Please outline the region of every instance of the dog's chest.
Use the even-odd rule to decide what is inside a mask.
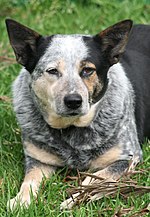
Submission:
[[[55,139],[49,143],[48,142],[50,150],[55,153],[63,159],[64,163],[68,166],[72,168],[77,168],[81,170],[83,169],[87,169],[89,165],[90,161],[100,154],[102,154],[104,148],[103,145],[99,145],[101,144],[101,138],[98,132],[97,132],[91,127],[81,128],[72,127],[58,131],[53,132],[53,138]]]
[[[99,132],[98,132],[91,126],[83,128],[69,127],[69,128],[57,131],[54,131],[53,136],[53,141],[49,142],[48,143],[50,150],[51,151],[61,157],[61,158],[64,162],[64,164],[72,168],[77,168],[81,170],[88,169],[89,165],[91,161],[92,160],[104,152],[107,147],[102,142],[102,137],[100,137]]]

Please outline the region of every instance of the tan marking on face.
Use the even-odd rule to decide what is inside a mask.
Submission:
[[[80,70],[82,70],[82,68],[87,67],[94,68],[96,71],[96,67],[93,63],[86,61],[82,61],[80,64]]]
[[[112,148],[102,155],[101,155],[95,159],[96,160],[91,161],[90,165],[90,169],[93,170],[98,169],[102,169],[107,167],[111,164],[120,159],[120,158],[122,151],[119,147],[120,146],[114,146],[116,147],[112,147]]]
[[[53,87],[57,81],[58,80],[57,76],[53,75],[49,75],[47,72],[43,72],[42,76],[40,76],[37,80],[33,81],[32,86],[33,89],[37,97],[39,98],[42,105],[42,109],[46,111],[53,112],[54,108],[53,102],[54,100],[54,94],[53,92],[57,90],[55,89],[54,91]],[[59,73],[63,74],[65,67],[65,62],[62,60],[59,61],[59,62],[55,64],[55,67],[50,66],[50,68],[55,68],[57,69]]]
[[[49,74],[45,72],[44,72],[41,77],[40,77],[35,81],[33,81],[32,86],[33,89],[36,95],[40,100],[40,101],[46,110],[46,108],[48,103],[48,98],[51,102],[52,100],[51,88],[53,84],[55,81],[55,76],[49,76]]]
[[[47,120],[47,121],[52,127],[57,129],[66,128],[71,125],[73,125],[74,121],[78,118],[76,117],[64,117],[57,115],[49,115],[48,119]]]
[[[33,81],[32,85],[32,89],[33,89],[35,93],[38,98],[38,102],[41,110],[43,112],[43,116],[48,124],[53,127],[53,126],[51,123],[51,119],[52,121],[52,122],[59,117],[55,112],[55,105],[54,92],[55,88],[53,88],[57,79],[55,76],[49,76],[49,74],[45,72],[44,72],[42,76],[40,77],[35,81]]]
[[[60,60],[58,63],[57,69],[59,73],[60,72],[62,75],[64,73],[65,69],[65,64],[64,60]]]
[[[92,95],[94,92],[95,87],[99,84],[98,78],[96,72],[95,72],[87,78],[84,79],[84,82],[87,87],[90,94]]]
[[[96,111],[96,106],[97,108],[98,103],[96,104],[91,106],[91,107],[88,113],[87,114],[80,117],[64,117],[53,115],[55,116],[50,115],[48,118],[47,122],[51,124],[50,125],[54,128],[58,129],[65,128],[69,127],[70,125],[79,126],[77,127],[82,127],[89,126],[93,119],[94,119]]]
[[[84,61],[85,62],[82,62],[80,67],[80,71],[85,67],[87,67],[95,69],[94,73],[88,77],[87,78],[83,78],[83,80],[88,90],[88,91],[92,97],[93,93],[94,93],[94,96],[93,97],[97,96],[97,94],[101,91],[103,86],[96,73],[96,67],[93,63]]]
[[[61,117],[63,116],[57,114],[56,111],[57,110],[55,102],[56,98],[55,96],[56,92],[57,89],[58,93],[64,93],[65,96],[65,90],[67,90],[68,83],[66,82],[67,83],[64,82],[61,86],[58,80],[55,76],[50,76],[48,73],[44,72],[41,77],[40,77],[35,81],[33,81],[32,86],[33,89],[35,93],[38,98],[38,102],[44,118],[47,123],[52,127],[58,129],[65,128],[71,125],[82,127],[87,126],[90,124],[93,119],[95,115],[95,106],[92,106],[86,114],[82,116],[70,117]],[[95,75],[91,76],[91,77],[90,81],[87,81],[87,85],[85,84],[84,88],[86,89],[85,85],[86,86],[89,85],[89,89],[88,92],[93,92],[94,85],[97,81],[96,72]],[[57,68],[63,75],[65,68],[65,62],[62,60],[57,63]],[[82,62],[82,67],[85,66],[95,68],[94,64],[88,62],[84,62],[83,64]],[[78,70],[80,64],[78,62]],[[88,93],[87,94],[86,98],[87,96],[88,98]],[[58,85],[58,90],[57,88]],[[78,88],[81,89],[83,88]]]
[[[54,168],[51,167],[46,165],[44,165],[40,167],[35,167],[30,170],[30,172],[26,174],[24,180],[22,184],[19,193],[16,195],[17,196],[9,201],[8,202],[8,207],[12,210],[16,207],[18,203],[22,206],[25,205],[27,208],[30,204],[31,202],[31,198],[30,195],[32,190],[32,194],[34,197],[35,199],[37,196],[38,190],[41,182],[44,176],[45,177],[47,178],[54,173]]]
[[[45,118],[46,121],[51,127],[59,129],[64,128],[65,128],[71,125],[80,126],[85,126],[89,125],[91,121],[92,121],[95,114],[95,107],[91,107],[88,113],[87,114],[80,117],[63,117],[59,115],[58,116],[55,112],[54,106],[55,107],[54,103],[53,92],[53,82],[50,77],[47,73],[43,73],[43,74],[40,78],[33,82],[32,88],[33,88],[35,93],[38,97],[40,99],[39,102],[40,106],[42,110],[46,114],[44,118]]]
[[[96,108],[98,104],[97,102],[95,105],[92,105],[89,111],[86,115],[79,117],[74,123],[74,125],[80,127],[84,127],[90,125],[90,124],[93,120],[95,116],[96,112]]]
[[[56,155],[54,154],[49,153],[44,150],[37,147],[33,144],[28,142],[24,142],[25,148],[25,153],[29,156],[37,160],[38,160],[43,163],[55,166],[62,166],[64,165],[63,160]]]

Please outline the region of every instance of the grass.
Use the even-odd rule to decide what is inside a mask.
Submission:
[[[58,0],[53,1],[45,0],[41,0],[37,1],[33,0],[0,0],[0,85],[0,96],[6,96],[11,97],[11,84],[19,72],[21,67],[16,64],[14,60],[14,55],[8,41],[5,25],[5,18],[10,17],[17,20],[43,34],[68,33],[72,33],[95,34],[112,24],[121,20],[130,18],[136,23],[148,24],[150,20],[150,0],[119,0],[81,0],[68,0],[64,1]],[[10,216],[27,217],[31,217],[35,216],[40,217],[52,216],[57,217],[62,216],[66,217],[71,215],[77,217],[82,217],[87,216],[91,217],[102,216],[113,216],[116,209],[133,207],[132,213],[137,211],[146,207],[150,199],[148,194],[139,197],[135,196],[131,196],[125,200],[118,195],[115,199],[109,198],[105,198],[92,204],[83,204],[79,207],[75,207],[72,211],[60,211],[59,207],[61,202],[65,199],[66,195],[65,191],[69,184],[63,181],[66,175],[67,169],[60,171],[49,180],[44,181],[40,191],[37,203],[33,202],[28,210],[18,208],[12,213],[7,212],[6,204],[8,199],[14,197],[19,190],[20,185],[23,178],[23,168],[24,160],[23,151],[21,143],[21,134],[14,115],[11,102],[0,100],[0,179],[0,217]],[[140,167],[145,169],[150,167],[150,162],[149,155],[150,149],[148,145],[143,146],[144,152],[144,164]],[[149,185],[150,181],[149,177],[143,177],[140,173],[137,177],[138,182],[142,185]],[[132,216],[130,211],[125,214],[125,216]],[[148,217],[148,214],[143,215]]]

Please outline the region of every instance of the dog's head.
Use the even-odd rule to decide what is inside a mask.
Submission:
[[[121,55],[124,51],[132,24],[132,21],[126,20],[118,23],[110,27],[94,36],[76,35],[54,35],[45,37],[13,20],[7,19],[6,22],[10,42],[14,50],[18,63],[24,66],[31,75],[31,91],[37,104],[39,107],[46,121],[54,128],[64,128],[73,125],[82,127],[83,126],[87,126],[94,118],[96,111],[96,106],[107,88],[108,79],[107,77],[107,73],[110,67],[118,62]]]

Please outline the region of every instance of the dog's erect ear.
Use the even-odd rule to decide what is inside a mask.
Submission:
[[[33,64],[34,64],[36,53],[37,45],[38,41],[41,36],[36,32],[21,24],[11,19],[6,19],[6,23],[8,34],[9,35],[10,43],[15,53],[17,62],[26,67],[27,69],[31,67],[31,69]],[[29,64],[30,66],[30,67],[28,66]]]
[[[94,35],[94,40],[96,40],[101,46],[102,52],[104,52],[109,60],[110,64],[111,65],[112,65],[118,62],[119,60],[120,55],[124,52],[128,39],[129,35],[132,25],[133,22],[130,20],[124,20],[106,29],[95,36]]]

